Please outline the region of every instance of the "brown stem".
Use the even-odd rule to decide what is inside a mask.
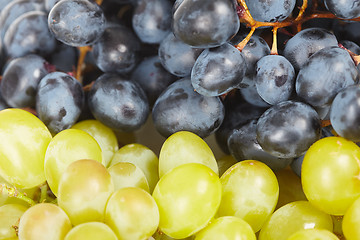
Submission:
[[[331,124],[330,120],[321,120],[321,126],[322,128],[325,127],[332,125]]]
[[[308,0],[303,0],[303,3],[299,11],[298,15],[295,19],[294,21],[297,22],[301,20],[302,19],[308,4],[307,1]]]
[[[82,82],[82,73],[84,62],[86,55],[90,50],[91,52],[91,47],[89,46],[85,46],[83,47],[79,47],[79,56],[76,70],[75,77],[79,82]]]
[[[257,29],[255,28],[251,28],[251,30],[248,34],[241,42],[236,45],[236,48],[240,51],[244,50],[243,49],[246,45],[255,31]]]
[[[273,30],[273,41],[271,50],[270,54],[273,55],[278,55],[277,44],[277,32],[278,28],[276,27],[274,27]]]
[[[100,6],[102,4],[103,0],[96,0],[96,3]]]

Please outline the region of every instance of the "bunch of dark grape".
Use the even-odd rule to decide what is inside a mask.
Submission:
[[[0,239],[39,240],[167,240],[175,239],[202,240],[265,240],[360,239],[360,0],[74,0],[0,0]]]

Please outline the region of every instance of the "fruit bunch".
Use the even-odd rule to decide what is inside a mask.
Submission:
[[[360,239],[360,143],[360,46],[360,3],[356,0],[236,0],[0,0],[0,65],[2,69],[0,85],[0,239],[40,240],[111,239],[133,240],[190,239],[294,240],[303,239]]]

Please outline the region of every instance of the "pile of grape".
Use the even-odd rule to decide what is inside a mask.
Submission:
[[[0,239],[41,240],[169,240],[173,239],[204,240],[360,240],[360,34],[360,0],[352,0],[80,0],[0,0]]]

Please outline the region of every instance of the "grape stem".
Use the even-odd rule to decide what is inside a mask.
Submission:
[[[0,192],[1,194],[5,194],[9,196],[10,197],[14,197],[21,200],[26,202],[31,206],[35,205],[36,203],[34,200],[28,197],[22,193],[18,191],[15,187],[10,187],[5,184],[0,184]]]
[[[40,188],[40,198],[39,203],[41,203],[46,202],[48,195],[47,196],[48,186],[46,182],[45,184],[43,184]]]
[[[76,79],[81,83],[82,83],[82,72],[84,65],[84,61],[87,54],[92,48],[89,46],[83,46],[85,47],[80,47],[78,48],[79,52],[79,56],[78,60],[77,65],[75,76]]]

